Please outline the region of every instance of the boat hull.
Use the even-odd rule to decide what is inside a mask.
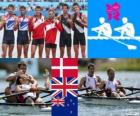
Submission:
[[[1,113],[16,114],[46,114],[51,112],[51,107],[39,108],[41,107],[34,105],[36,106],[28,105],[18,105],[14,104],[0,103],[0,109]]]
[[[140,106],[140,100],[132,99],[131,100],[126,98],[114,98],[100,97],[85,97],[87,96],[78,98],[78,101],[81,103],[91,104],[100,105],[113,105],[114,107],[114,105],[118,106],[123,105],[134,105],[138,106],[136,105]]]

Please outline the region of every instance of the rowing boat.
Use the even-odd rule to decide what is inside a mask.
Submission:
[[[50,104],[46,103],[47,104],[33,104],[35,105],[24,103],[0,103],[0,109],[1,113],[16,114],[48,114],[49,113],[50,115],[51,109],[51,108]],[[42,107],[41,109],[40,105],[44,105],[49,107]]]
[[[79,97],[78,100],[80,103],[92,104],[99,105],[118,105],[116,106],[123,105],[136,105],[140,106],[140,98],[136,97],[123,97],[119,98],[111,97],[103,97],[89,96],[85,96],[83,95]]]

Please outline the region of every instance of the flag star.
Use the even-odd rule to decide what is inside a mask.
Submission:
[[[70,102],[72,102],[72,99],[70,99]]]
[[[76,103],[73,103],[73,107],[75,104]]]
[[[68,107],[71,105],[67,104]]]
[[[70,114],[72,114],[73,113],[71,109]]]

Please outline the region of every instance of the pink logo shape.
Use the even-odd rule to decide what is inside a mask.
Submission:
[[[120,12],[119,14],[120,6],[116,1],[113,5],[107,4],[106,5],[106,11],[108,16],[108,20],[111,20],[113,17],[115,20],[119,20]]]

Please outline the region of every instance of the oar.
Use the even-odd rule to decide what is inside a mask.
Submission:
[[[5,94],[5,92],[1,92],[0,95]]]
[[[119,43],[125,46],[130,50],[136,50],[137,48],[137,46],[124,43],[125,42],[121,42],[121,41],[110,37],[103,34],[102,35],[111,39],[118,43]]]
[[[51,103],[53,101],[51,100],[47,101],[43,103]]]
[[[135,91],[137,92],[133,92],[125,95],[126,96],[130,96],[135,94],[140,93],[140,91]]]
[[[124,87],[122,88],[127,89],[131,91],[138,90],[140,90],[140,88],[128,87]]]
[[[44,98],[51,95],[52,94],[47,94],[49,95],[45,95],[40,98]]]
[[[51,91],[50,90],[46,90],[46,88],[39,87],[30,91],[40,91],[46,93],[51,93]]]
[[[10,94],[12,95],[8,95],[1,97],[0,96],[0,100],[6,98],[19,95],[21,94],[25,94],[29,92],[30,91],[23,91],[25,92],[16,93]]]
[[[91,88],[82,88],[80,89],[77,90],[79,91],[89,90]]]

